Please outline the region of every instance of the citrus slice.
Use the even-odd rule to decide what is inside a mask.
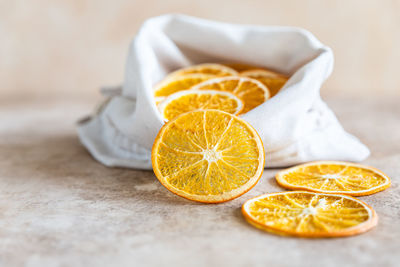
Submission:
[[[285,192],[265,194],[249,200],[242,207],[242,212],[246,220],[251,224],[257,228],[277,234],[284,235],[290,235],[302,237],[336,237],[353,235],[365,232],[377,225],[378,219],[376,212],[369,206],[365,203],[351,196],[315,193],[311,192],[291,191],[293,192]]]
[[[270,90],[271,96],[271,97],[277,94],[279,91],[284,85],[288,79],[288,77],[272,71],[264,69],[252,69],[254,70],[249,70],[241,72],[240,75],[252,78],[257,80],[261,82]]]
[[[252,188],[259,180],[263,171],[265,160],[265,156],[262,141],[253,127],[243,120],[229,113],[217,110],[202,110],[185,113],[166,123],[161,129],[154,143],[152,150],[152,163],[155,174],[161,183],[170,191],[182,197],[199,202],[210,203],[218,203],[233,199],[243,194]]]
[[[192,87],[191,90],[214,90],[227,91],[232,93],[239,97],[244,103],[244,107],[241,113],[245,113],[263,103],[270,98],[270,94],[267,88],[260,82],[254,79],[249,78],[245,77],[233,76],[224,77],[211,79],[198,84]]]
[[[351,163],[331,161],[320,161],[311,163],[299,165],[279,172],[276,176],[276,180],[282,187],[290,189],[311,191],[315,192],[341,194],[356,196],[360,196],[369,195],[383,190],[389,187],[391,183],[389,177],[380,171],[371,167]]]
[[[191,66],[177,70],[168,75],[168,77],[172,77],[180,75],[193,74],[198,73],[202,74],[206,74],[218,76],[226,76],[237,75],[238,73],[237,71],[224,65],[212,63],[206,63],[204,64],[200,64]]]
[[[158,107],[162,116],[166,121],[170,120],[183,113],[195,110],[203,109],[216,109],[224,111],[233,114],[237,114],[243,109],[243,104],[241,100],[233,94],[228,92],[212,90],[196,91],[189,90],[185,90],[173,94],[167,97],[164,101],[160,103]]]
[[[259,69],[259,67],[255,65],[248,64],[242,63],[224,63],[224,65],[233,69],[236,71],[240,72],[253,69]]]
[[[190,74],[186,75],[172,77],[168,77],[156,85],[154,89],[154,95],[159,102],[165,97],[173,93],[191,88],[194,85],[215,77],[215,75],[203,74]]]

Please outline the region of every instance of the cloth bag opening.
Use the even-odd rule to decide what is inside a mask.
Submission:
[[[314,160],[337,160],[360,161],[369,156],[369,149],[356,138],[344,131],[334,114],[320,98],[320,88],[333,69],[333,54],[330,48],[322,44],[308,31],[292,27],[241,25],[217,22],[181,15],[172,14],[152,18],[144,22],[130,46],[122,90],[116,89],[95,115],[78,123],[78,134],[82,143],[96,159],[106,166],[115,166],[142,169],[151,169],[151,147],[158,132],[164,123],[154,101],[153,86],[169,73],[179,68],[201,63],[244,63],[272,69],[290,76],[290,78],[278,94],[254,109],[240,116],[255,128],[263,141],[266,153],[266,167],[283,167]]]

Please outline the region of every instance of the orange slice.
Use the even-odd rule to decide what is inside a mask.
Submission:
[[[226,76],[237,75],[238,73],[237,71],[224,65],[212,63],[204,63],[206,64],[201,64],[195,65],[180,69],[168,75],[168,77],[181,76],[179,75],[196,74],[194,73],[202,74],[206,74],[218,76]]]
[[[155,86],[154,91],[155,100],[159,102],[163,100],[167,96],[173,93],[191,88],[192,86],[207,80],[215,77],[215,75],[203,74],[190,74],[186,75],[172,77],[168,77],[160,82]]]
[[[204,110],[185,113],[166,123],[161,129],[154,143],[152,150],[152,163],[155,174],[161,183],[170,191],[182,197],[199,202],[210,203],[218,203],[233,199],[243,194],[252,188],[259,180],[263,172],[265,157],[262,141],[253,127],[243,120],[231,114],[216,110]]]
[[[192,87],[191,90],[216,90],[227,91],[232,93],[239,97],[244,103],[244,107],[241,113],[245,113],[263,103],[269,99],[270,95],[268,89],[260,82],[254,79],[249,78],[245,77],[233,76],[225,77],[211,79],[198,84]]]
[[[309,192],[294,191],[290,192],[285,192],[265,194],[249,200],[242,207],[242,212],[245,218],[249,223],[258,228],[273,233],[283,235],[290,235],[302,237],[335,237],[348,236],[362,233],[367,231],[377,225],[378,219],[376,212],[369,206],[362,201],[352,197],[343,195],[324,194]]]
[[[242,63],[224,63],[224,65],[233,69],[239,72],[240,72],[253,69],[259,69],[259,67],[255,65],[248,64]]]
[[[294,190],[304,190],[316,192],[326,193],[343,194],[355,196],[360,196],[369,195],[384,190],[390,186],[391,182],[389,178],[382,172],[374,168],[352,163],[331,161],[319,161],[300,165],[281,171],[276,176],[276,180],[282,187]]]
[[[252,69],[254,70],[249,70],[241,72],[240,75],[252,78],[257,80],[261,82],[270,90],[271,96],[271,97],[277,94],[279,91],[284,85],[288,79],[288,77],[272,71],[263,69]]]
[[[241,100],[233,94],[228,92],[212,90],[197,91],[189,90],[185,90],[173,94],[169,96],[162,102],[158,106],[159,110],[163,117],[166,121],[170,120],[183,113],[195,110],[203,109],[216,109],[224,111],[233,114],[237,114],[243,109],[243,104]]]

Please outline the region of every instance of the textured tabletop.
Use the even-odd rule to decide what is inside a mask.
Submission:
[[[244,221],[240,211],[242,203],[253,196],[268,192],[282,191],[273,178],[278,169],[267,169],[254,189],[237,199],[223,204],[213,205],[197,204],[174,195],[161,186],[152,172],[105,167],[95,161],[80,144],[75,131],[75,121],[89,112],[95,104],[95,100],[63,99],[3,102],[0,107],[0,266],[210,266],[362,266],[399,266],[400,258],[400,106],[397,98],[364,98],[325,97],[347,130],[357,136],[370,147],[372,154],[365,163],[380,169],[392,178],[392,186],[387,191],[361,198],[376,209],[379,216],[379,224],[374,230],[358,236],[345,238],[312,240],[277,236],[257,230]]]

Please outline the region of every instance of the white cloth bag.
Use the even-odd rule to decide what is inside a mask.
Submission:
[[[369,150],[358,139],[344,131],[334,114],[320,98],[320,87],[333,69],[333,54],[330,48],[322,44],[310,33],[302,29],[289,27],[242,25],[223,23],[200,19],[182,15],[164,15],[147,20],[142,26],[131,44],[126,65],[125,80],[121,91],[115,93],[94,116],[79,123],[78,132],[81,142],[97,160],[107,166],[116,166],[143,169],[151,169],[151,147],[158,132],[164,123],[153,100],[153,86],[170,72],[179,68],[199,63],[218,62],[237,62],[257,65],[276,70],[292,76],[278,94],[263,104],[241,116],[256,129],[263,141],[266,153],[266,167],[281,167],[314,160],[339,160],[360,161],[369,156]]]

